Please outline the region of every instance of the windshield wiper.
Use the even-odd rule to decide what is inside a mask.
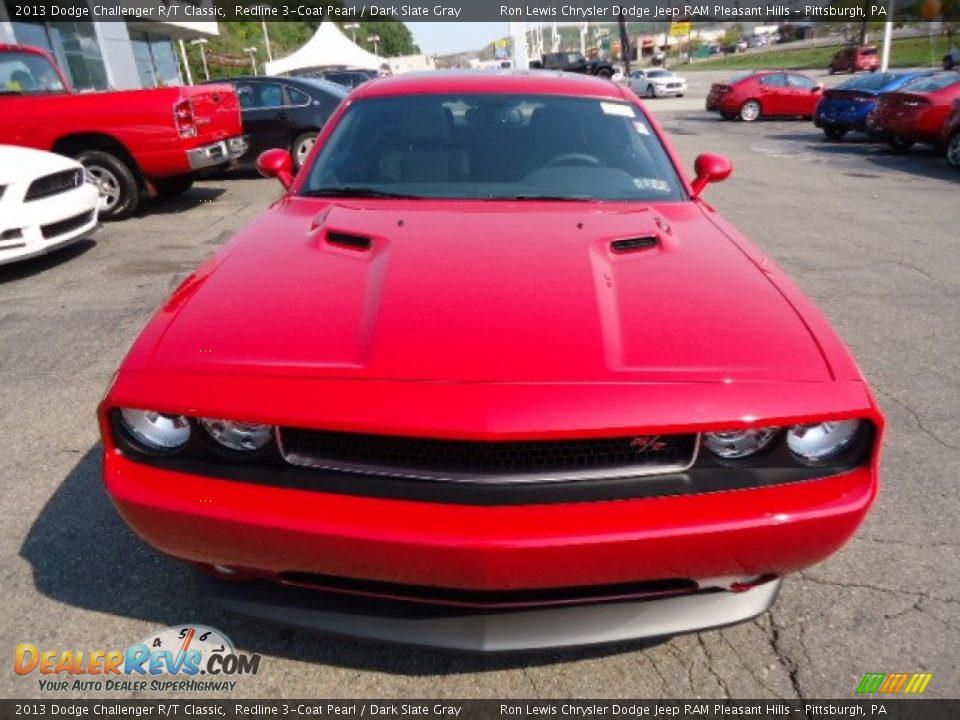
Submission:
[[[327,187],[303,190],[300,195],[311,197],[346,197],[369,198],[390,198],[411,199],[421,197],[415,195],[383,191],[368,187],[343,186],[341,187]]]

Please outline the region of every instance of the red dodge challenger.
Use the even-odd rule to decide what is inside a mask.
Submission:
[[[226,608],[286,623],[381,640],[472,650],[502,650],[584,644],[677,633],[748,620],[772,606],[783,576],[824,560],[851,538],[876,496],[883,418],[853,358],[819,311],[775,265],[700,198],[705,186],[731,174],[727,160],[701,154],[691,182],[656,122],[632,93],[608,81],[571,74],[437,74],[377,79],[356,89],[328,123],[302,170],[294,178],[286,150],[268,150],[258,161],[262,172],[280,178],[286,193],[176,290],[135,342],[100,407],[106,487],[128,525],[155,548],[232,582],[211,581],[209,590]]]

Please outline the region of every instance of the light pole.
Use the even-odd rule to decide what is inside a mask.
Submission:
[[[268,61],[273,62],[272,49],[268,33],[267,25],[266,21],[262,21],[262,28],[265,45],[267,56]]]
[[[356,32],[360,27],[360,23],[355,22],[343,24],[343,28],[351,32],[352,43],[356,44]]]
[[[193,85],[193,79],[185,44],[182,38],[178,42],[184,69],[188,85]]]
[[[374,50],[374,54],[377,55],[378,53],[378,44],[381,39],[379,35],[374,34],[367,37],[367,41],[373,43]]]
[[[244,48],[244,52],[248,53],[250,57],[251,62],[252,74],[257,76],[257,72],[256,57],[257,47],[253,46],[251,47]]]
[[[191,41],[191,45],[198,45],[200,49],[202,64],[205,78],[208,82],[210,79],[206,55],[206,46],[209,41],[205,38],[199,38]]]

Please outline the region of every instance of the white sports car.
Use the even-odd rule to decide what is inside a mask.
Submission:
[[[638,70],[631,72],[629,85],[631,90],[639,96],[650,98],[669,96],[676,96],[681,97],[687,92],[687,83],[686,79],[668,70],[661,68]]]
[[[83,168],[78,162],[60,155],[16,146],[0,145],[0,265],[47,253],[83,238],[96,228],[98,219],[99,192],[95,186],[87,182]]]

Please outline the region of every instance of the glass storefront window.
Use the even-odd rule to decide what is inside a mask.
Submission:
[[[129,34],[134,51],[137,67],[143,87],[152,87],[176,85],[181,84],[180,67],[173,40],[167,37],[131,30]]]
[[[54,55],[58,63],[68,76],[74,89],[80,91],[103,90],[109,89],[108,80],[92,22],[12,22],[14,34],[19,43],[41,47]]]

